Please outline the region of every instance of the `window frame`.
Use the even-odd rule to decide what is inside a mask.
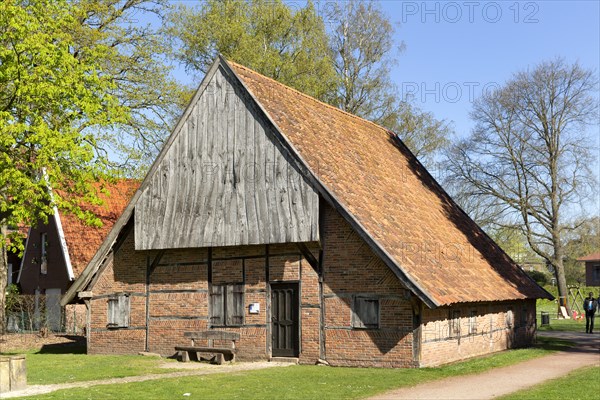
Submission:
[[[371,330],[380,329],[381,323],[381,304],[379,296],[369,295],[362,295],[352,295],[352,306],[351,325],[353,329],[367,330]],[[363,321],[368,319],[364,314],[362,317],[358,315],[358,310],[366,310],[369,308],[358,306],[359,302],[371,302],[375,304],[376,310],[376,323],[366,323]]]
[[[45,275],[48,273],[47,251],[48,243],[48,236],[47,232],[41,232],[40,235],[40,274]]]
[[[449,309],[448,328],[448,335],[450,338],[461,337],[461,309]]]
[[[470,312],[469,319],[469,323],[468,334],[471,335],[476,335],[477,333],[477,310],[475,309],[471,309]]]
[[[514,327],[514,314],[513,307],[508,307],[508,308],[505,314],[505,322],[506,328],[511,329],[515,328]]]
[[[245,285],[242,283],[226,283],[224,284],[211,284],[209,295],[209,302],[210,306],[209,313],[209,323],[211,327],[240,327],[245,325]],[[215,307],[217,300],[216,296],[222,296],[220,307],[222,314],[221,316],[215,316]],[[236,303],[232,297],[231,303],[227,300],[230,296],[234,296],[234,293],[239,293],[240,297],[240,301]],[[238,305],[237,310],[240,314],[235,316],[235,305],[233,310],[230,310],[229,304],[236,304]],[[234,318],[239,318],[241,322],[237,323],[233,322]],[[219,293],[215,293],[215,288],[221,288]],[[219,323],[213,322],[217,317],[221,322]],[[235,291],[236,286],[242,290]]]
[[[129,328],[130,324],[131,310],[130,293],[120,293],[109,296],[107,300],[107,328],[112,329],[120,329]]]

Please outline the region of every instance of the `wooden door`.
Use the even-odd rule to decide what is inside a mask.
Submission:
[[[298,296],[299,292],[297,283],[279,283],[275,284],[271,284],[271,302],[272,324],[272,357],[297,357],[299,354],[299,303]]]

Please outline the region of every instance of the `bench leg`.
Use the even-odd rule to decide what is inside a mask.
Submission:
[[[179,351],[179,354],[182,362],[188,362],[190,361],[188,352],[186,351]]]
[[[224,361],[224,355],[220,353],[217,353],[215,356],[215,364],[220,365],[222,365]]]

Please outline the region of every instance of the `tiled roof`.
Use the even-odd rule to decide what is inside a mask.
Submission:
[[[233,70],[307,165],[312,173],[393,260],[396,266],[438,306],[461,302],[493,301],[530,298],[550,298],[549,294],[537,285],[459,208],[406,147],[389,131],[375,124],[323,103],[235,63],[229,63]]]
[[[593,253],[583,257],[576,259],[579,261],[600,261],[600,252],[596,252],[594,253]]]
[[[99,193],[98,197],[103,201],[103,205],[85,205],[80,208],[86,211],[92,211],[102,222],[102,227],[94,227],[87,225],[74,215],[66,212],[60,212],[60,218],[75,278],[82,272],[94,255],[127,205],[129,201],[141,183],[136,180],[126,179],[122,179],[112,183],[108,183],[104,185],[109,194]]]

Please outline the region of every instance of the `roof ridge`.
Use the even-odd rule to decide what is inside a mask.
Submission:
[[[226,59],[226,62],[240,69],[259,75],[272,82],[282,87],[287,90],[294,92],[299,95],[303,97],[311,100],[333,110],[341,113],[352,118],[371,124],[388,134],[391,133],[396,134],[388,129],[372,121],[362,117],[356,115],[337,107],[316,98],[300,91],[292,87],[282,83],[268,76],[262,74],[245,66],[233,61]]]

